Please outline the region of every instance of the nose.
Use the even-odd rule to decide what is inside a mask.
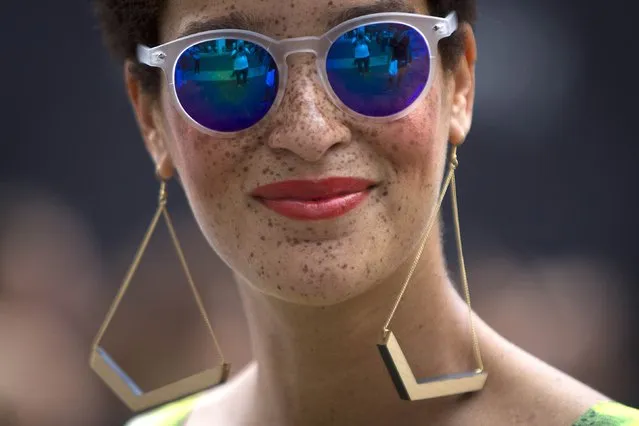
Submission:
[[[288,57],[288,78],[286,90],[275,120],[275,125],[268,138],[268,144],[271,148],[288,150],[308,162],[317,162],[332,148],[349,142],[352,136],[350,130],[343,121],[339,119],[340,114],[336,107],[329,99],[319,80],[316,70],[315,57],[310,54],[298,54]]]

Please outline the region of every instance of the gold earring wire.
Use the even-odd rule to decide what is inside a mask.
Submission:
[[[120,288],[93,343],[90,359],[90,366],[95,372],[132,411],[138,412],[202,391],[227,380],[230,370],[230,365],[224,361],[224,357],[209,320],[202,300],[193,280],[167,209],[167,202],[166,181],[161,181],[158,207],[149,227]],[[222,361],[219,366],[204,371],[157,389],[145,392],[123,371],[113,359],[99,344],[129,286],[161,217],[164,218],[177,254],[201,315],[213,340],[214,346],[219,353]]]
[[[407,400],[420,400],[460,394],[482,390],[488,375],[484,370],[477,334],[474,324],[469,289],[463,255],[456,189],[455,172],[458,166],[456,147],[452,146],[449,158],[449,170],[441,190],[439,198],[432,211],[423,234],[421,244],[402,287],[389,316],[383,327],[382,341],[377,345],[394,384],[401,398]],[[444,375],[426,379],[416,379],[394,334],[389,328],[390,324],[405,293],[411,278],[418,264],[449,186],[451,187],[451,202],[453,213],[456,243],[460,272],[460,276],[468,309],[474,356],[477,367],[474,371]]]

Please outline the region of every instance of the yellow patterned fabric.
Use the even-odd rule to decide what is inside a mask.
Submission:
[[[181,426],[185,425],[191,412],[192,412],[201,394],[195,394],[195,395],[170,403],[144,414],[139,415],[128,422],[125,426]]]
[[[576,422],[572,426],[639,426],[639,410],[625,406],[615,402],[608,401],[599,403],[594,406]],[[198,400],[199,395],[196,395],[171,403],[150,412],[136,417],[126,424],[126,426],[184,426],[186,423]]]
[[[639,410],[625,406],[616,402],[606,401],[597,404],[593,407],[572,426],[639,426]]]

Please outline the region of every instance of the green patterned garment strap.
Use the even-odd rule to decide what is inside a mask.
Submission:
[[[139,415],[128,422],[125,426],[183,426],[197,403],[202,394],[196,394],[189,397],[167,404],[149,412]]]
[[[594,406],[572,426],[639,426],[639,410],[612,401],[600,402]],[[193,395],[193,396],[171,403],[150,412],[141,415],[128,422],[126,426],[184,426],[190,414],[193,410],[198,400],[201,395]]]
[[[572,426],[639,426],[639,410],[611,401],[608,401],[599,403],[594,406],[583,416]]]

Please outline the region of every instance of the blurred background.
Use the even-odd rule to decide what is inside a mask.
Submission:
[[[639,406],[639,285],[638,238],[639,147],[635,142],[636,74],[631,62],[636,19],[631,10],[606,10],[602,5],[578,0],[483,0],[479,5],[476,115],[471,135],[461,150],[458,180],[462,224],[471,287],[476,310],[502,334],[536,355],[623,403]],[[120,426],[131,415],[87,368],[89,347],[155,209],[157,185],[124,92],[121,74],[102,47],[96,21],[87,0],[47,1],[5,2],[0,13],[2,103],[0,107],[0,426]],[[211,347],[166,235],[161,232],[151,241],[150,251],[105,340],[104,346],[142,386],[157,386],[208,366]],[[169,205],[196,282],[201,289],[226,356],[237,371],[251,359],[243,313],[229,273],[201,237],[178,187],[170,186]],[[450,243],[451,264],[455,253]]]

